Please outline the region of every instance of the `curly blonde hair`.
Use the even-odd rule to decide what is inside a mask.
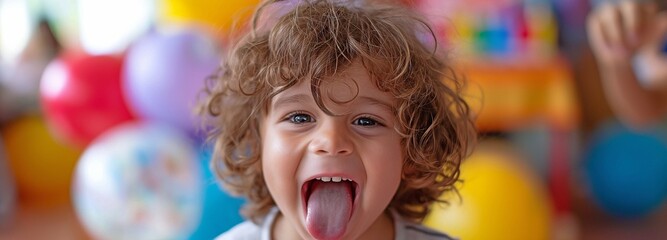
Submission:
[[[413,13],[404,8],[394,6],[368,3],[364,1],[274,1],[263,2],[255,13],[251,31],[233,47],[216,77],[211,79],[206,89],[208,95],[205,109],[213,123],[209,137],[215,144],[212,166],[228,191],[233,194],[243,196],[248,200],[242,214],[258,223],[275,204],[264,182],[261,164],[261,144],[259,130],[260,121],[272,97],[306,79],[311,79],[312,94],[321,109],[331,114],[322,103],[318,89],[321,80],[334,75],[357,61],[362,63],[379,89],[392,94],[398,100],[395,112],[398,124],[395,129],[400,135],[405,158],[400,187],[389,205],[405,218],[417,222],[423,220],[433,202],[444,200],[438,198],[443,192],[453,190],[459,174],[459,166],[477,137],[468,105],[461,96],[464,85],[463,78],[441,60],[442,53],[433,45],[435,37],[430,27]],[[266,20],[266,12],[277,14],[272,20]]]

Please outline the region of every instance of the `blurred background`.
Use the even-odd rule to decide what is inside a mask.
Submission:
[[[230,196],[218,186],[208,166],[211,150],[206,143],[193,109],[207,78],[216,72],[230,39],[239,34],[259,0],[0,0],[0,239],[211,239],[243,220],[237,212],[244,200]],[[481,136],[480,143],[462,167],[461,200],[450,195],[451,205],[436,205],[424,224],[465,239],[667,239],[667,210],[664,205],[667,192],[667,128],[659,126],[638,133],[617,122],[604,97],[596,65],[586,40],[585,19],[592,7],[586,0],[405,0],[400,3],[420,11],[433,26],[436,34],[470,82],[465,94],[474,109]]]

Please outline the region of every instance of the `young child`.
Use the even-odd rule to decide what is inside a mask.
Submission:
[[[589,15],[587,28],[591,47],[598,63],[604,89],[610,105],[620,120],[632,127],[639,128],[651,125],[664,119],[667,114],[667,48],[667,14],[664,10],[667,0],[654,1],[627,0],[617,1],[606,0],[599,2],[594,10]],[[644,81],[638,81],[641,77]]]
[[[433,204],[443,192],[454,190],[453,185],[458,178],[459,166],[475,139],[475,132],[468,106],[460,95],[464,82],[439,58],[432,41],[433,34],[426,25],[406,9],[361,1],[270,1],[260,6],[253,23],[262,23],[235,45],[213,84],[207,89],[210,94],[206,108],[214,118],[215,155],[212,165],[229,191],[247,198],[248,203],[243,212],[249,220],[221,235],[218,239],[451,239],[446,235],[419,225]]]

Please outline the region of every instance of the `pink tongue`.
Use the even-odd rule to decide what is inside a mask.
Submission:
[[[350,183],[342,182],[330,182],[314,181],[311,186],[311,193],[307,201],[306,224],[311,235],[317,239],[324,240],[337,239],[341,238],[345,231],[352,212],[352,196]]]

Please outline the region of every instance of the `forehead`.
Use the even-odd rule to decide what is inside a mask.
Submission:
[[[322,80],[317,89],[323,102],[329,106],[332,102],[336,105],[343,105],[354,102],[359,102],[373,104],[384,105],[389,108],[393,109],[395,105],[395,99],[389,92],[381,91],[377,86],[376,81],[372,80],[368,71],[364,68],[362,64],[355,62],[339,73]],[[287,103],[303,103],[313,100],[313,96],[311,88],[312,79],[303,79],[293,86],[276,95],[270,102],[273,107]]]

